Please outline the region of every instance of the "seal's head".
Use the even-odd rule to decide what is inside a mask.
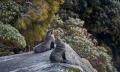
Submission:
[[[62,39],[58,38],[56,40],[56,47],[66,48],[65,47],[65,43]]]
[[[53,29],[49,29],[47,32],[46,36],[51,36],[53,33]]]

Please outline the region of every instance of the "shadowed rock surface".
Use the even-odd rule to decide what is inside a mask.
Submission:
[[[32,52],[30,52],[22,54],[15,55],[9,56],[0,57],[0,71],[3,72],[97,72],[90,64],[87,60],[79,57],[70,46],[66,44],[67,48],[66,47],[67,52],[66,50],[66,55],[67,61],[68,59],[71,64],[57,63],[50,63],[49,56],[52,50],[37,54],[35,54]]]
[[[82,68],[83,70],[83,72],[97,72],[92,66],[87,59],[83,58],[80,57],[67,43],[66,45],[66,55],[65,53],[66,57],[66,58],[71,64],[76,65]]]

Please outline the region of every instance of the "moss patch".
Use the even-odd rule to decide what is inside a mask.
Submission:
[[[71,67],[67,68],[68,70],[68,72],[81,72],[80,69]]]

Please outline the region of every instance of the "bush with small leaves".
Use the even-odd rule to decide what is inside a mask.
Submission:
[[[63,4],[64,0],[5,0],[1,0],[0,3],[0,19],[1,17],[0,21],[4,23],[5,24],[10,24],[14,27],[19,30],[19,31],[25,38],[27,45],[28,48],[31,48],[28,50],[32,50],[33,45],[34,47],[35,42],[40,42],[44,37],[45,33],[47,29],[50,25],[50,22],[52,22],[52,18],[53,18],[55,14],[59,9],[60,4]]]
[[[1,21],[0,23],[0,42],[4,44],[4,43],[9,46],[17,48],[25,48],[26,47],[26,43],[25,38],[21,35],[17,29],[13,27],[9,24],[3,24]]]
[[[112,59],[110,53],[109,55],[109,51],[106,49],[110,49],[106,46],[107,47],[97,46],[97,40],[93,38],[92,39],[92,35],[88,33],[86,29],[82,27],[84,25],[84,21],[81,20],[77,18],[70,18],[64,22],[59,20],[62,20],[58,18],[59,19],[54,21],[53,24],[55,23],[56,24],[60,24],[59,22],[62,22],[62,26],[57,28],[55,28],[54,33],[55,31],[55,36],[59,36],[64,39],[67,43],[71,45],[74,50],[82,57],[88,59],[93,66],[95,68],[99,71],[97,72],[113,72],[115,68],[113,66],[111,60]],[[56,22],[58,21],[58,23]]]
[[[4,22],[2,23],[7,23],[11,24],[15,23],[17,18],[18,18],[20,10],[20,6],[18,4],[11,0],[6,1],[8,2],[4,1],[1,2],[0,0],[0,19],[1,17],[0,21]]]

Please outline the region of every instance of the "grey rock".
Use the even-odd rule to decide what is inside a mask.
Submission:
[[[87,59],[83,58],[80,57],[67,43],[66,46],[66,54],[65,52],[66,58],[69,62],[70,63],[73,65],[75,65],[80,66],[83,70],[83,72],[97,72],[92,66]]]
[[[74,69],[81,72],[96,72],[96,71],[90,64],[86,59],[80,58],[72,48],[67,45],[68,47],[66,49],[66,57],[71,63],[72,64],[58,63],[51,63],[49,59],[50,53],[51,55],[52,50],[47,51],[42,53],[38,53],[36,54],[32,52],[25,53],[21,54],[8,56],[0,57],[0,72],[75,72],[73,71],[69,71]]]

